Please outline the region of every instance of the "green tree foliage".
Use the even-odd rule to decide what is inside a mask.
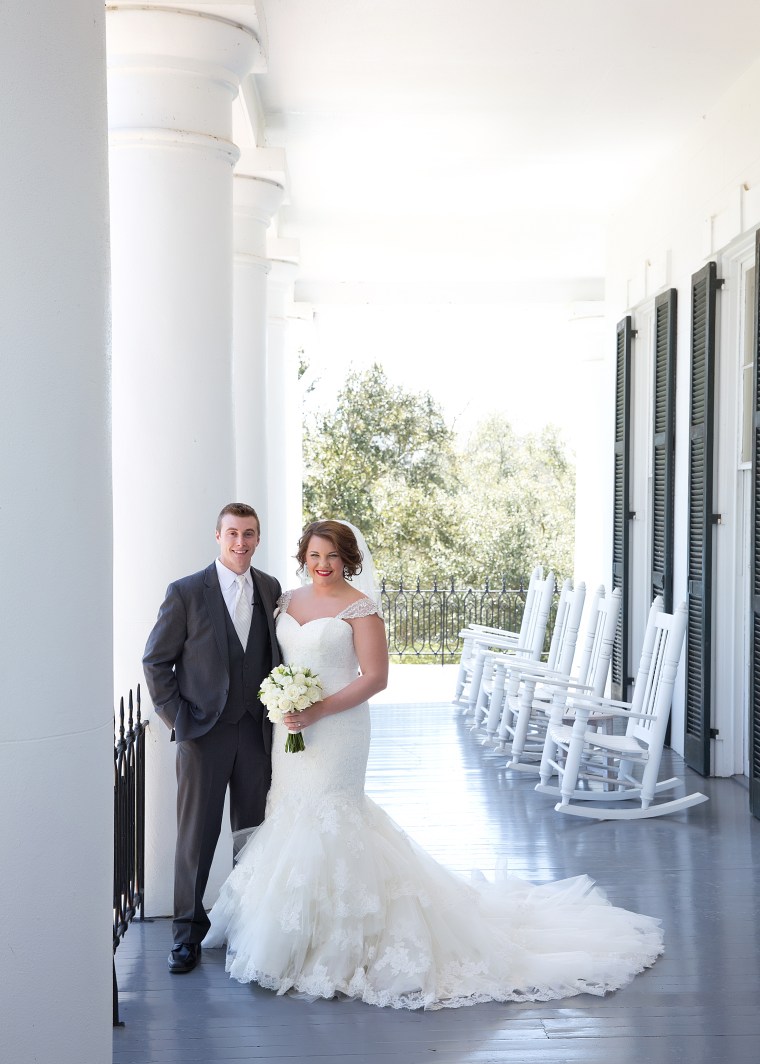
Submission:
[[[451,529],[450,510],[457,491],[454,434],[446,424],[441,409],[428,393],[416,394],[390,383],[381,367],[375,364],[369,370],[349,373],[334,410],[317,414],[307,422],[304,440],[304,519],[311,520],[327,516],[344,517],[362,529],[371,547],[379,573],[396,578],[405,572],[429,572],[443,562],[456,539]]]
[[[389,382],[382,368],[375,364],[366,372],[350,372],[333,410],[312,415],[307,421],[304,443],[304,520],[328,516],[346,518],[361,527],[373,551],[379,573],[391,582],[421,580],[424,586],[454,578],[458,585],[482,586],[486,578],[516,587],[538,561],[562,578],[572,573],[574,534],[574,470],[555,428],[519,437],[503,417],[496,415],[485,420],[460,448],[437,403],[428,393],[415,394]]]
[[[556,428],[548,427],[535,434],[517,435],[503,416],[493,415],[479,425],[460,455],[459,522],[465,532],[467,547],[463,550],[458,572],[467,583],[478,584],[486,575],[493,579],[505,576],[508,586],[515,586],[539,562],[561,580],[573,573],[575,505],[575,470]]]

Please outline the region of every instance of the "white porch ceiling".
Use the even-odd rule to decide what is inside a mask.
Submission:
[[[258,145],[286,149],[290,196],[278,219],[279,236],[299,239],[302,258],[296,297],[319,304],[347,302],[483,302],[533,298],[594,299],[603,293],[605,217],[713,105],[760,55],[760,4],[751,0],[537,0],[257,0],[260,28],[268,57],[266,73],[254,75],[267,130]],[[257,169],[248,156],[252,143],[244,145],[240,168]]]

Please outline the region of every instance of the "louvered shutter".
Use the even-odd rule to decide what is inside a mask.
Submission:
[[[675,449],[675,399],[677,291],[671,288],[655,300],[655,362],[653,408],[653,456],[651,528],[652,555],[651,560],[651,599],[662,594],[665,612],[672,612],[673,586],[673,549]]]
[[[611,693],[613,698],[627,700],[629,684],[628,643],[628,605],[629,533],[630,510],[629,502],[630,460],[629,448],[631,389],[631,346],[633,333],[631,316],[627,316],[617,324],[616,351],[616,389],[615,412],[613,537],[613,557],[612,588],[621,590],[621,605],[611,663]]]
[[[688,576],[688,624],[686,638],[685,760],[694,769],[704,775],[710,774],[712,647],[712,586],[714,372],[717,294],[719,283],[715,263],[711,262],[692,277],[690,422],[689,445]]]
[[[760,818],[760,375],[759,371],[760,355],[760,229],[756,235],[755,258],[753,416],[752,431],[752,507],[751,580],[751,630],[750,715],[750,748],[749,753],[750,807],[754,815]]]

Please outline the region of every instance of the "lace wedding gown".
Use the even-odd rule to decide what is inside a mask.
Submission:
[[[511,877],[494,885],[486,881],[472,883],[447,871],[423,851],[363,792],[370,737],[370,718],[367,703],[322,719],[304,732],[305,752],[285,753],[285,727],[274,727],[273,776],[264,823],[253,831],[211,912],[211,927],[203,946],[227,945],[226,971],[242,982],[254,981],[281,994],[292,989],[314,997],[352,996],[376,1005],[409,1008],[454,1007],[488,1001],[553,1000],[581,993],[603,994],[626,984],[663,952],[659,921],[612,906],[586,876],[539,886]],[[327,695],[355,679],[358,667],[349,619],[378,611],[368,598],[360,599],[336,617],[314,620],[302,626],[287,612],[289,593],[284,594],[276,623],[284,661],[308,666],[320,675]]]

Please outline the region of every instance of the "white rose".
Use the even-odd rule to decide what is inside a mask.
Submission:
[[[310,699],[305,695],[300,696],[295,703],[295,707],[297,711],[302,711],[308,708],[312,703]]]
[[[307,679],[303,672],[299,672],[294,675],[293,679],[293,683],[297,686],[302,687],[306,685],[306,681]]]
[[[268,708],[267,714],[268,718],[272,723],[281,724],[282,722],[282,714],[279,707],[272,706]]]
[[[295,703],[302,693],[299,686],[294,683],[291,683],[285,687],[284,694],[287,699]]]
[[[279,710],[282,714],[291,713],[294,709],[294,703],[290,700],[285,697],[280,700],[279,706]]]

